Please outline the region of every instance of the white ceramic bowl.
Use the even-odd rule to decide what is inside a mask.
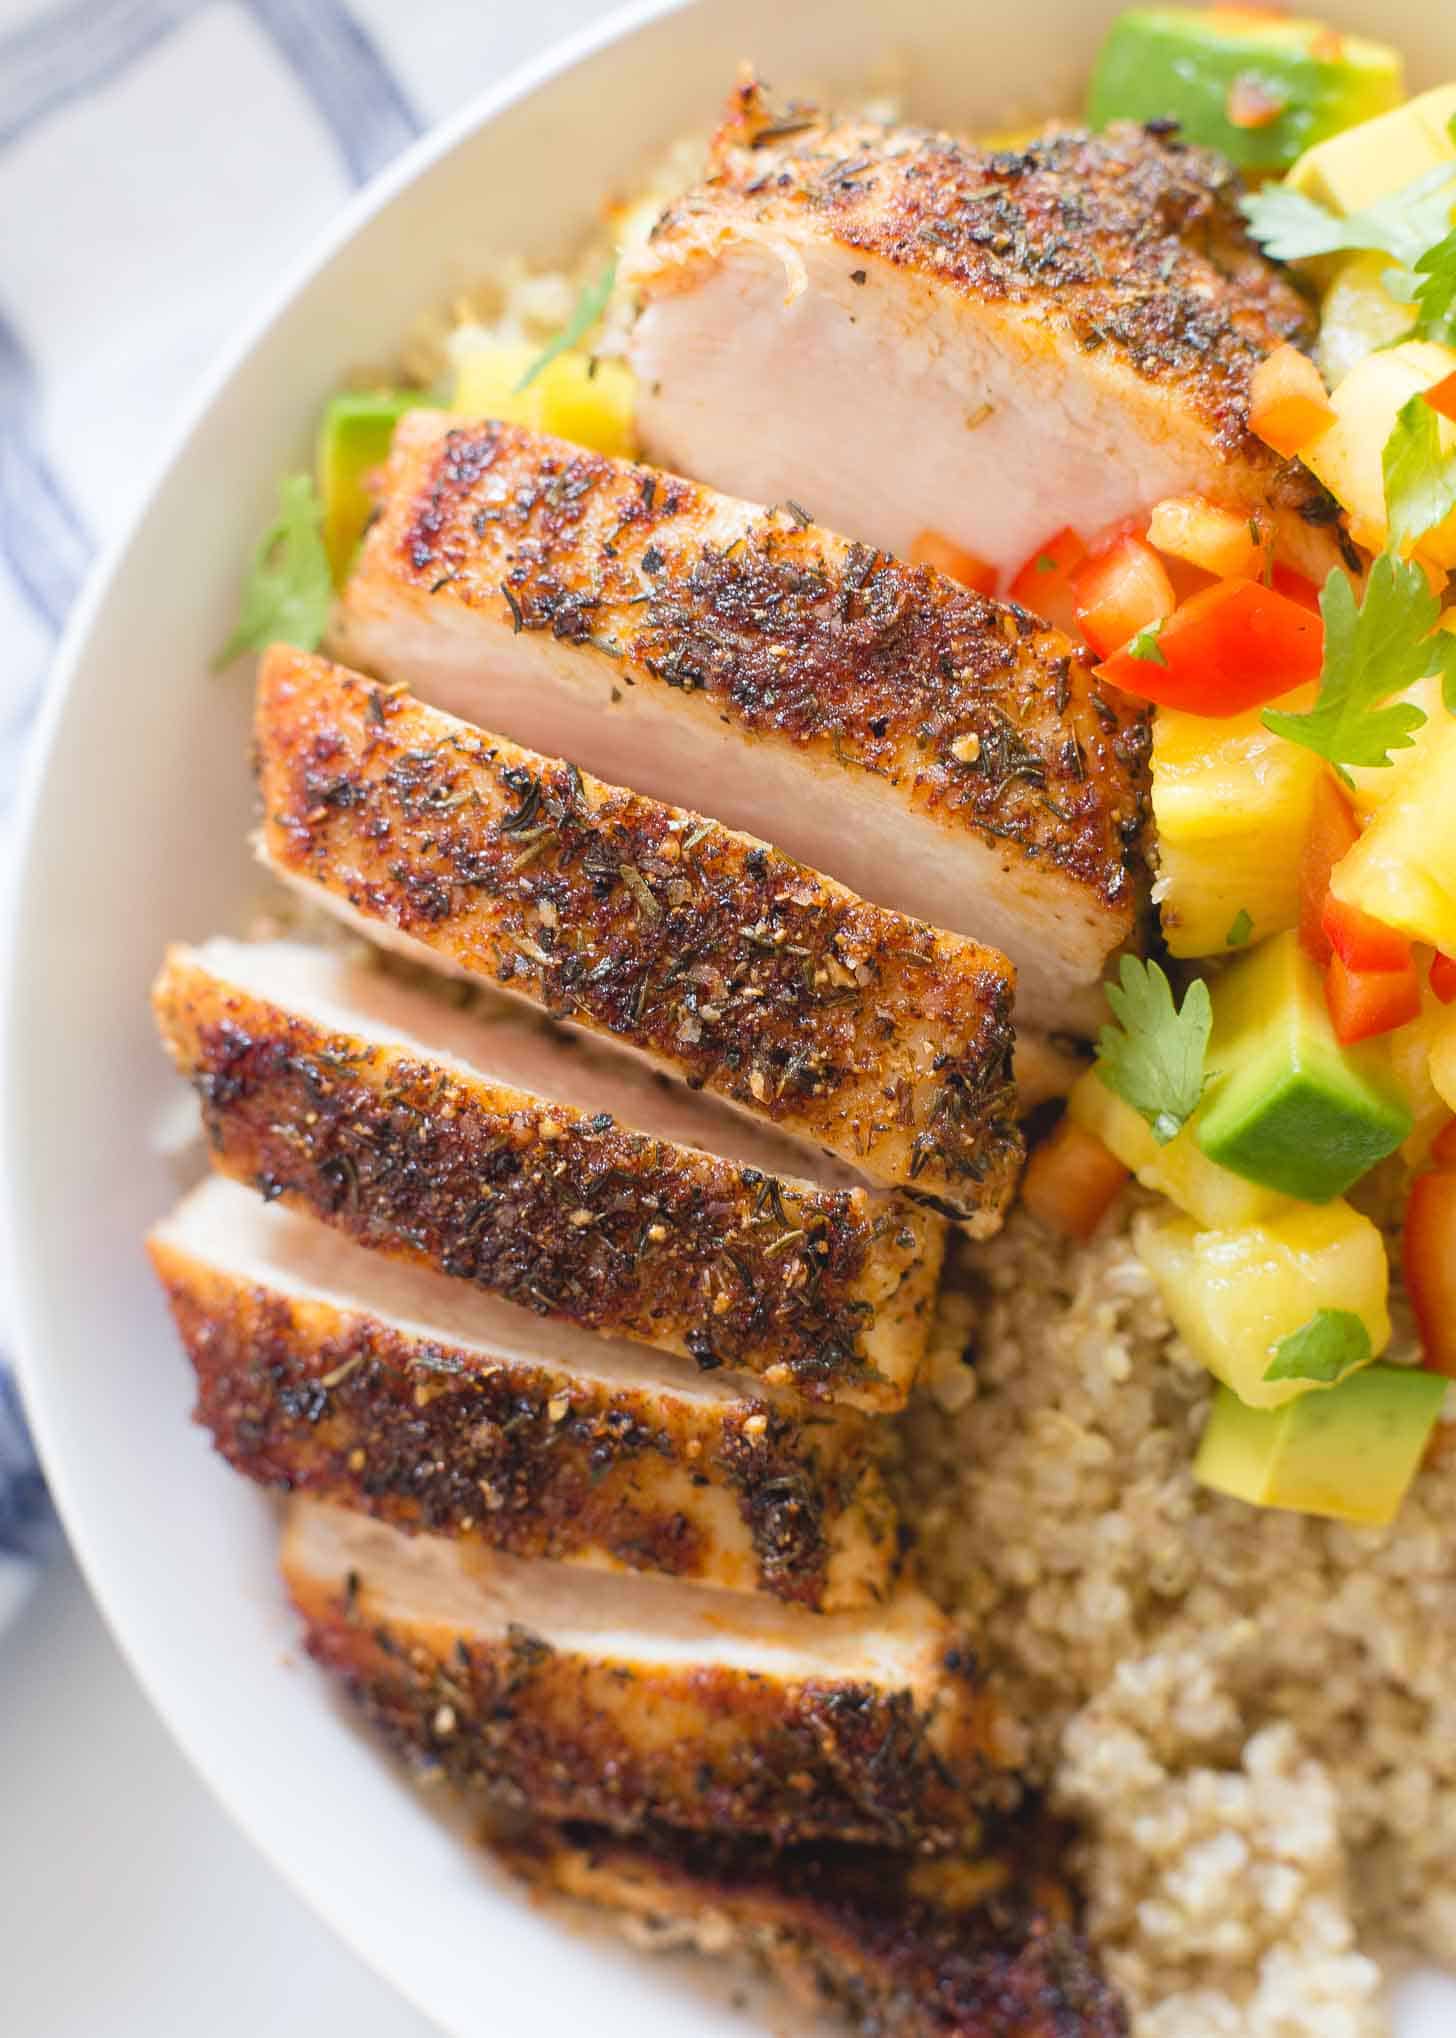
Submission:
[[[197,401],[130,533],[92,587],[62,651],[28,804],[5,1037],[3,1171],[18,1355],[29,1408],[59,1503],[96,1595],[137,1672],[193,1762],[255,1842],[354,1948],[451,2033],[630,2033],[743,2033],[744,2022],[676,1972],[647,1966],[602,1940],[568,1940],[452,1836],[362,1737],[344,1729],[319,1678],[302,1662],[275,1574],[271,1509],[217,1460],[189,1420],[190,1380],[142,1257],[141,1235],[174,1190],[152,1137],[174,1091],[151,1029],[145,994],[165,940],[235,925],[254,884],[243,842],[251,814],[245,680],[210,677],[208,660],[234,615],[239,565],[271,510],[278,472],[302,456],[321,402],[350,362],[388,357],[410,315],[506,251],[548,256],[588,225],[600,200],[681,131],[712,121],[740,58],[751,55],[775,85],[849,95],[888,71],[919,118],[984,126],[1073,104],[1110,6],[1082,1],[742,0],[677,8],[648,0],[489,92],[467,115],[424,143],[348,212]],[[1456,74],[1456,12],[1427,0],[1340,0],[1320,11],[1400,41],[1421,84]],[[1456,2029],[1456,1995],[1406,2004],[1409,2038]]]

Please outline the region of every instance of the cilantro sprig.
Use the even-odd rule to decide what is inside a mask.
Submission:
[[[279,640],[307,651],[315,649],[324,635],[334,589],[322,536],[322,510],[311,477],[303,473],[285,476],[280,483],[278,517],[260,541],[243,593],[237,625],[213,663],[219,669],[245,650],[260,650]]]
[[[1441,164],[1362,209],[1343,216],[1304,194],[1276,184],[1246,196],[1241,205],[1253,235],[1273,258],[1292,262],[1340,252],[1382,252],[1391,256],[1394,266],[1382,280],[1395,299],[1415,306],[1413,336],[1445,344],[1456,342],[1456,231],[1452,224],[1456,203],[1456,163]],[[1456,142],[1455,116],[1448,129]]]
[[[1124,956],[1120,966],[1120,983],[1107,984],[1107,998],[1117,1022],[1103,1027],[1098,1039],[1096,1068],[1103,1083],[1144,1118],[1160,1145],[1172,1140],[1196,1110],[1205,1086],[1204,1066],[1213,1017],[1208,986],[1200,979],[1189,984],[1180,1009],[1166,975],[1158,964]]]
[[[566,326],[535,358],[516,384],[514,393],[520,393],[560,354],[576,346],[601,320],[614,289],[619,259],[614,254],[598,277],[581,288]]]
[[[1442,523],[1456,508],[1456,453],[1447,454],[1442,450],[1439,418],[1420,392],[1403,404],[1382,453],[1389,545],[1403,556],[1428,532]]]
[[[1412,294],[1418,313],[1415,331],[1421,337],[1440,344],[1456,345],[1456,229],[1426,251],[1413,265],[1414,272],[1421,280]]]
[[[1373,1349],[1369,1331],[1360,1316],[1351,1310],[1322,1307],[1303,1325],[1280,1342],[1263,1376],[1266,1381],[1303,1380],[1330,1386],[1372,1359]]]
[[[1348,578],[1338,569],[1332,570],[1319,597],[1325,632],[1324,659],[1315,706],[1304,714],[1265,710],[1261,719],[1268,729],[1322,756],[1349,785],[1349,766],[1389,766],[1391,751],[1410,747],[1426,716],[1414,703],[1389,698],[1427,677],[1441,673],[1448,707],[1456,690],[1456,636],[1436,629],[1440,608],[1419,565],[1384,553],[1374,562],[1359,606]]]
[[[1316,200],[1278,183],[1244,197],[1240,204],[1253,235],[1272,258],[1290,262],[1341,252],[1386,252],[1402,267],[1413,269],[1422,256],[1449,233],[1456,196],[1456,164],[1442,164],[1360,210],[1342,216]]]

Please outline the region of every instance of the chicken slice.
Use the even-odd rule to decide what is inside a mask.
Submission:
[[[1010,971],[999,954],[866,903],[769,847],[693,815],[582,775],[574,765],[524,750],[322,660],[278,645],[263,662],[255,724],[266,864],[357,929],[425,963],[486,981],[637,1052],[649,1062],[887,1186],[903,1185],[981,1234],[993,1228],[1012,1192],[1022,1151],[1010,1078]]]
[[[795,1847],[784,1852],[738,1840],[655,1832],[649,1840],[581,1826],[539,1826],[494,1844],[496,1852],[534,1888],[619,1912],[633,1941],[652,1950],[688,1945],[716,1957],[743,1952],[763,1963],[806,2007],[843,2012],[874,2038],[1126,2038],[1127,2014],[1070,1922],[1071,1904],[1057,1879],[1023,1862],[1013,1839],[979,1855],[930,1860],[861,1847]]]
[[[704,182],[667,208],[630,276],[641,308],[628,344],[639,387],[638,432],[649,459],[735,493],[773,502],[791,494],[832,527],[903,556],[928,529],[1007,575],[1066,525],[1091,538],[1170,495],[1195,490],[1243,514],[1269,510],[1290,563],[1322,573],[1332,561],[1332,501],[1304,471],[1284,466],[1247,428],[1251,370],[1279,342],[1309,338],[1312,314],[1290,282],[1255,250],[1238,216],[1236,175],[1215,156],[1139,128],[1057,133],[1017,151],[988,153],[939,133],[860,120],[838,124],[808,108],[778,119],[752,81],[736,93]]]
[[[944,1242],[944,1222],[920,1207],[864,1187],[825,1188],[772,1168],[782,1145],[774,1133],[505,1004],[487,1018],[306,944],[213,941],[198,949],[173,948],[153,993],[160,1030],[180,1070],[196,1084],[217,1169],[336,1226],[362,1244],[461,1278],[543,1314],[690,1356],[703,1368],[742,1367],[808,1397],[886,1409],[902,1405],[925,1347]]]
[[[788,1838],[833,1837],[929,1846],[953,1844],[976,1823],[976,1806],[1015,1791],[1004,1761],[1012,1736],[952,1626],[924,1595],[908,1586],[871,1614],[810,1614],[767,1599],[656,1579],[515,1559],[457,1539],[405,1535],[353,1513],[298,1499],[289,1507],[282,1568],[317,1661],[341,1676],[398,1751],[438,1766],[454,1784],[477,1786],[540,1817],[581,1817],[616,1827],[661,1820],[686,1828]]]
[[[357,1508],[404,1530],[472,1534],[513,1555],[667,1573],[729,1590],[766,1592],[819,1611],[864,1606],[885,1595],[897,1560],[897,1524],[877,1467],[877,1425],[858,1413],[823,1412],[808,1421],[794,1407],[754,1393],[740,1376],[698,1373],[689,1364],[539,1316],[435,1273],[364,1250],[328,1227],[216,1177],[195,1189],[149,1237],[149,1250],[198,1380],[197,1415],[231,1465],[262,1484]]]
[[[658,799],[683,801],[766,840],[880,904],[989,944],[1016,965],[1018,1025],[1082,1032],[1095,1027],[1104,960],[1134,932],[1138,841],[1145,805],[1146,718],[1131,703],[1105,698],[1069,641],[1024,614],[808,524],[794,509],[766,510],[512,426],[416,412],[399,425],[378,514],[336,608],[331,647],[350,663],[406,683],[424,700]]]

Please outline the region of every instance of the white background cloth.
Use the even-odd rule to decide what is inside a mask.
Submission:
[[[414,137],[523,59],[609,10],[604,0],[215,0],[0,0],[0,830],[59,631],[92,559],[128,516],[189,387],[344,199]],[[113,1648],[45,1517],[0,1363],[0,1630],[0,1763],[0,2028],[7,2038],[309,2037],[347,2029],[367,2038],[424,2038],[424,2023],[333,1942],[235,1833],[172,1748]]]

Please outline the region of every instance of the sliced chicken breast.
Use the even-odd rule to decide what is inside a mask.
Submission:
[[[658,799],[681,801],[767,840],[875,902],[991,945],[1017,968],[1017,1024],[1078,1032],[1095,1026],[1104,961],[1133,931],[1145,789],[1146,718],[1129,703],[1105,698],[1069,641],[1024,614],[816,527],[793,508],[765,511],[677,479],[513,427],[414,412],[398,427],[378,515],[336,609],[331,648],[352,664],[408,684],[425,701]]]
[[[357,1508],[403,1529],[471,1535],[514,1555],[668,1573],[733,1591],[764,1591],[819,1611],[868,1605],[887,1592],[898,1557],[897,1523],[876,1463],[878,1426],[859,1414],[826,1411],[808,1420],[792,1405],[752,1392],[741,1375],[700,1374],[688,1363],[550,1320],[426,1270],[367,1251],[323,1225],[218,1177],[195,1189],[151,1235],[148,1248],[198,1380],[197,1416],[231,1464],[261,1484]]]
[[[659,1070],[686,1080],[884,1186],[904,1185],[982,1234],[994,1227],[1012,1192],[1022,1152],[1010,1075],[1011,973],[1003,958],[979,945],[873,906],[763,844],[490,735],[321,659],[279,645],[263,661],[256,724],[264,862],[318,903],[415,959],[494,985],[638,1053]]]
[[[1138,128],[1058,133],[1018,151],[988,153],[939,133],[862,121],[839,124],[809,108],[781,119],[751,81],[736,94],[704,182],[667,208],[631,274],[641,310],[630,338],[641,442],[650,460],[762,502],[792,495],[832,528],[905,556],[919,534],[932,530],[1009,575],[1066,525],[1091,538],[1171,494],[1195,491],[1242,513],[1269,509],[1290,562],[1323,573],[1332,561],[1332,502],[1304,471],[1285,467],[1247,429],[1251,370],[1279,342],[1310,337],[1310,308],[1244,234],[1234,173],[1215,156]]]
[[[1126,2038],[1127,2014],[1070,1922],[1070,1904],[1058,1880],[1022,1862],[1014,1841],[1000,1840],[984,1853],[929,1861],[880,1849],[837,1847],[774,1849],[727,1839],[656,1832],[648,1839],[572,1826],[539,1827],[495,1845],[497,1853],[534,1888],[618,1912],[633,1943],[652,1949],[689,1946],[715,1957],[742,1952],[760,1961],[809,2009],[842,2011],[874,2038]]]
[[[398,1749],[540,1817],[583,1817],[619,1828],[648,1822],[774,1838],[835,1837],[943,1847],[975,1828],[977,1806],[1014,1788],[1003,1763],[1008,1727],[949,1623],[922,1594],[906,1588],[872,1614],[809,1614],[754,1596],[517,1559],[453,1539],[405,1535],[359,1515],[300,1500],[289,1506],[282,1568],[315,1657],[344,1681]]]
[[[299,944],[214,940],[199,949],[173,948],[153,993],[157,1019],[176,1064],[197,1088],[216,1167],[388,1254],[453,1275],[542,1314],[691,1356],[701,1368],[743,1367],[804,1396],[882,1409],[902,1405],[924,1350],[944,1241],[943,1221],[905,1200],[857,1187],[830,1190],[765,1166],[781,1150],[776,1135],[621,1057],[602,1053],[505,1003],[486,1017],[395,981],[382,970]]]

